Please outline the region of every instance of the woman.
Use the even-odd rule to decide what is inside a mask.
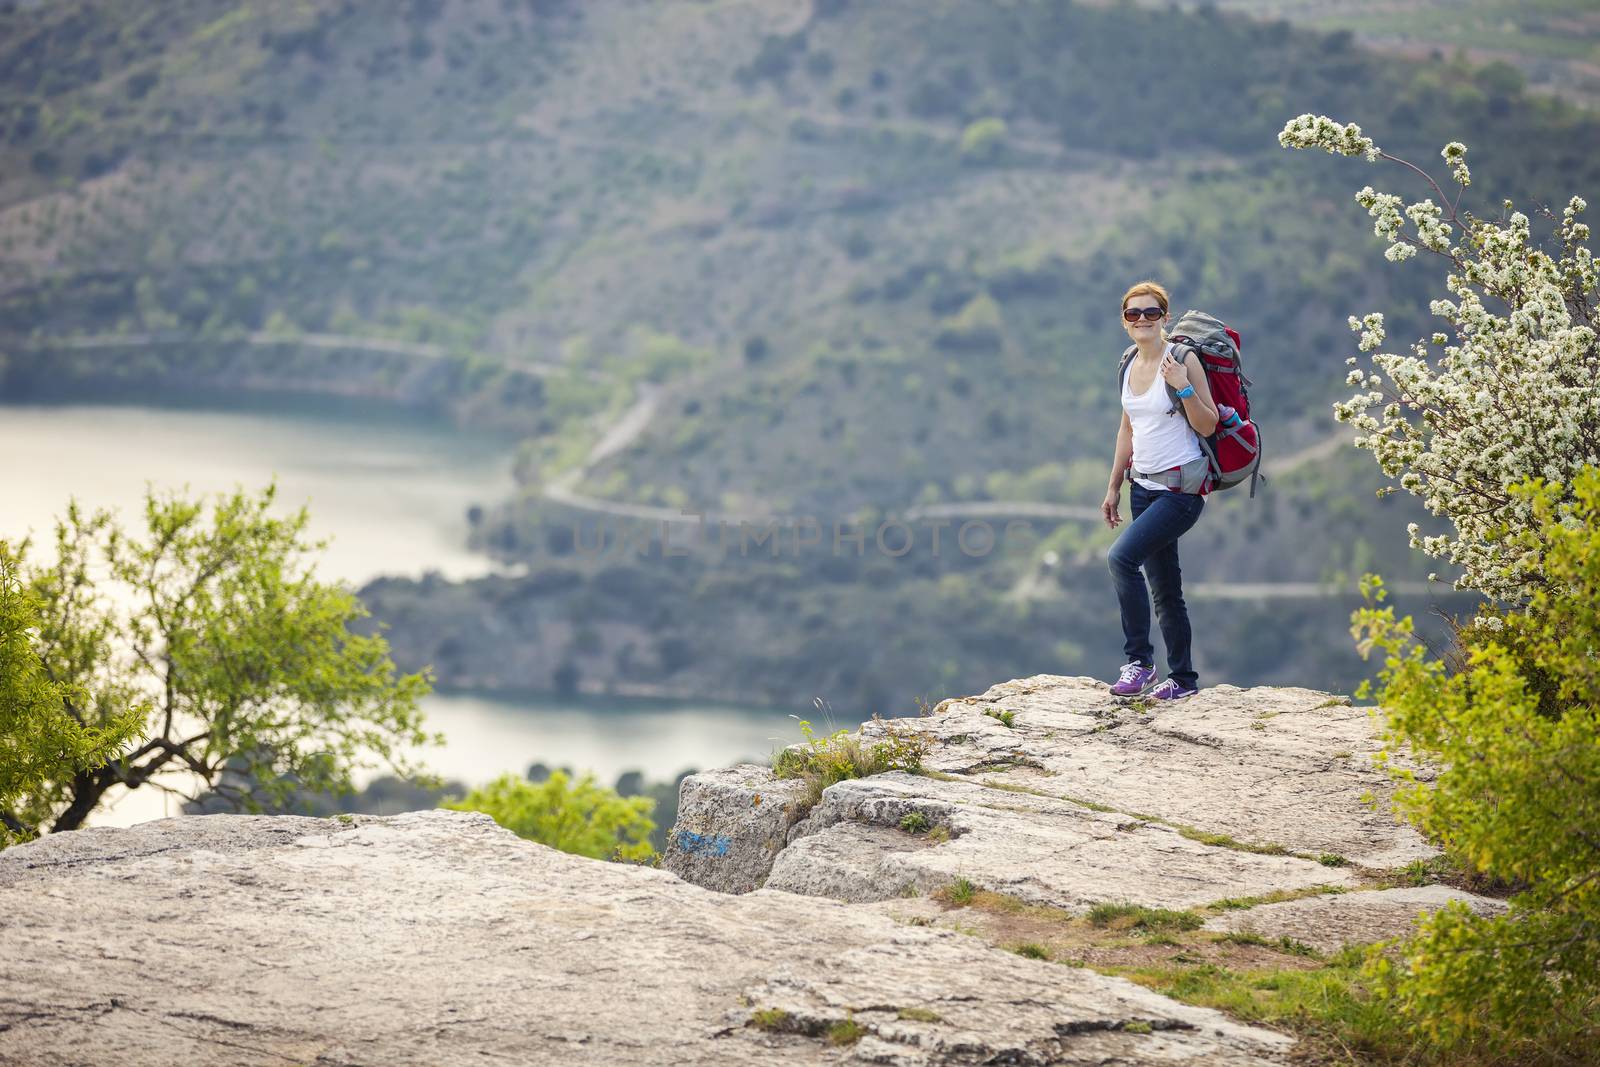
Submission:
[[[1124,477],[1131,473],[1130,498],[1132,521],[1107,553],[1116,588],[1128,661],[1110,692],[1124,696],[1145,694],[1164,701],[1191,696],[1198,692],[1198,677],[1192,666],[1190,624],[1182,595],[1177,540],[1198,521],[1208,486],[1206,461],[1196,436],[1214,432],[1218,416],[1204,372],[1195,360],[1178,361],[1166,339],[1170,300],[1164,288],[1150,280],[1131,286],[1122,300],[1123,325],[1134,345],[1133,357],[1123,370],[1121,386],[1122,417],[1102,516],[1113,530],[1121,523],[1118,507]],[[1156,686],[1147,579],[1167,652],[1169,677]]]

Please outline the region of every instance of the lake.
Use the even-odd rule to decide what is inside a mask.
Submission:
[[[141,519],[145,486],[201,493],[262,488],[276,476],[282,514],[304,504],[310,511],[309,534],[332,540],[318,562],[318,575],[359,586],[380,574],[419,575],[432,569],[454,580],[493,572],[494,563],[466,548],[468,507],[492,504],[514,490],[510,469],[515,442],[402,412],[349,403],[311,402],[270,408],[260,401],[235,407],[80,404],[0,405],[0,537],[15,540],[33,533],[32,561],[40,562],[53,552],[53,523],[73,497],[83,506],[115,508],[129,527]],[[681,771],[764,757],[779,744],[800,739],[795,721],[780,711],[703,703],[436,693],[425,700],[429,728],[446,734],[447,745],[424,755],[432,771],[475,785],[505,771],[523,772],[534,762],[591,770],[607,786],[628,769],[652,779],[669,779]],[[177,801],[144,788],[127,794],[91,819],[91,825],[125,825],[177,812]]]

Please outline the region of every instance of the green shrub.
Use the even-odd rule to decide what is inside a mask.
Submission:
[[[420,772],[412,753],[437,739],[422,729],[418,701],[430,688],[429,674],[399,675],[383,638],[354,631],[367,612],[346,586],[316,581],[305,508],[282,519],[275,516],[276,485],[257,495],[240,489],[208,499],[146,489],[143,530],[125,529],[111,511],[86,512],[73,500],[56,526],[54,563],[28,573],[20,647],[16,646],[14,576],[5,570],[0,687],[0,817],[16,833],[75,830],[96,811],[115,787],[140,788],[175,766],[192,772],[212,790],[228,775],[227,806],[257,811],[284,803],[297,792],[348,793],[357,768],[386,765],[404,776]],[[42,753],[29,740],[36,730],[46,742]],[[7,780],[23,791],[14,799]],[[19,781],[13,760],[23,759]]]
[[[649,816],[655,804],[649,797],[624,797],[600,785],[588,773],[574,781],[558,769],[544,782],[534,783],[508,773],[462,798],[441,805],[454,810],[483,812],[519,836],[570,853],[601,859],[646,861],[654,854],[648,838],[656,826]]]
[[[899,828],[904,832],[916,834],[926,833],[930,829],[932,824],[926,815],[920,812],[911,812],[904,816],[899,823]]]
[[[1518,887],[1508,914],[1484,918],[1457,904],[1421,920],[1398,961],[1377,956],[1367,965],[1378,991],[1416,1033],[1443,1047],[1515,1057],[1520,1062],[1565,1062],[1600,1038],[1600,658],[1600,470],[1585,467],[1570,488],[1527,481],[1509,490],[1531,510],[1531,528],[1507,537],[1518,549],[1543,558],[1546,581],[1521,608],[1489,610],[1465,637],[1454,671],[1446,660],[1428,658],[1411,637],[1411,621],[1376,605],[1384,598],[1381,582],[1369,576],[1363,583],[1371,602],[1352,617],[1363,655],[1380,648],[1387,656],[1379,676],[1387,756],[1405,746],[1418,757],[1444,767],[1432,783],[1391,762],[1391,772],[1399,781],[1394,805],[1431,838],[1475,871]],[[1557,518],[1558,499],[1577,500],[1566,523]]]

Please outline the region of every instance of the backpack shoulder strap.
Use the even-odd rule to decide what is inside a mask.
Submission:
[[[1119,403],[1129,367],[1137,351],[1137,346],[1131,344],[1124,352],[1119,365],[1118,374],[1117,395]],[[1167,383],[1166,388],[1169,398],[1170,412],[1181,413],[1187,422],[1187,414],[1177,396],[1177,390]],[[1172,344],[1171,349],[1175,360],[1180,363],[1184,361],[1189,350],[1182,345]]]
[[[1124,351],[1120,360],[1117,375],[1117,395],[1120,405],[1120,399],[1128,368],[1137,350],[1137,345],[1130,345]]]
[[[1182,341],[1187,339],[1182,339],[1178,342],[1169,342],[1169,347],[1174,360],[1180,364],[1184,363],[1188,355],[1193,349]],[[1188,419],[1187,412],[1178,396],[1178,390],[1166,383],[1166,390],[1168,394],[1172,412],[1181,414],[1187,423]]]

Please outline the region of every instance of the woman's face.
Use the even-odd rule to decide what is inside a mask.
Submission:
[[[1132,340],[1137,343],[1143,340],[1158,338],[1168,321],[1167,313],[1161,310],[1160,304],[1154,295],[1146,293],[1129,296],[1124,304],[1123,326]],[[1141,310],[1136,321],[1128,321],[1126,313],[1135,309]],[[1161,312],[1159,316],[1153,319],[1149,317],[1149,312]]]

